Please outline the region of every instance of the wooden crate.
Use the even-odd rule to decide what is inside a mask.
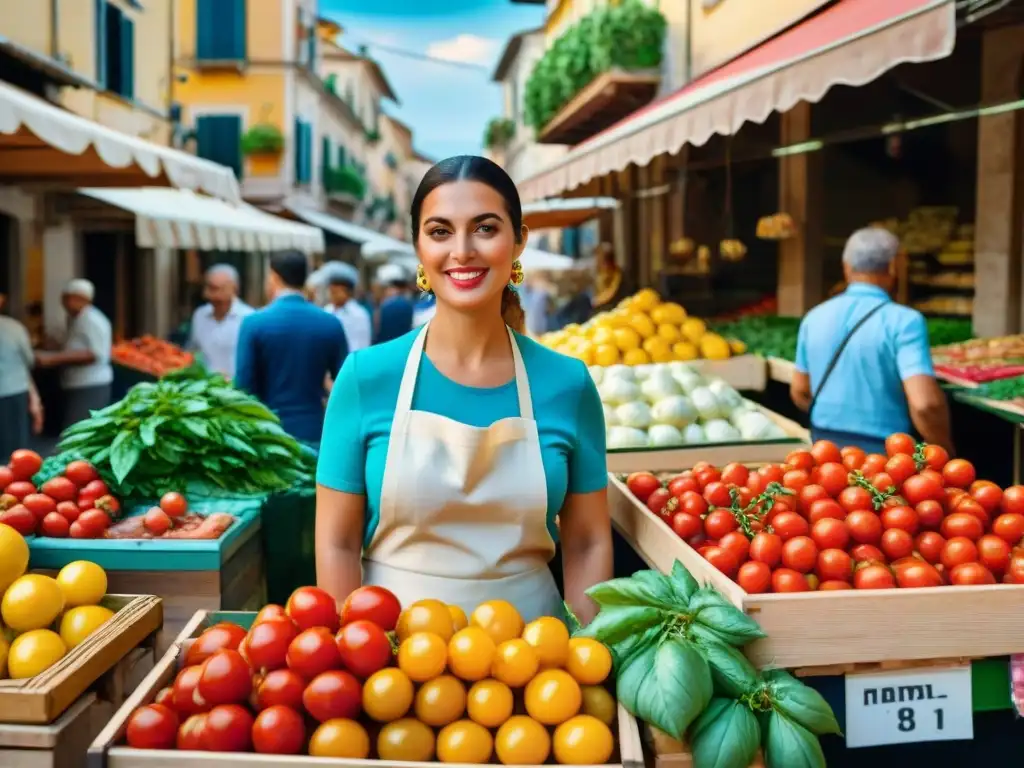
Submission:
[[[162,605],[159,598],[150,596],[108,595],[103,603],[116,612],[115,616],[44,673],[26,680],[0,680],[0,723],[41,725],[51,723],[69,708],[89,687],[157,633],[162,623]]]
[[[702,583],[709,583],[758,622],[768,636],[745,647],[746,654],[757,667],[815,667],[856,663],[994,657],[1024,652],[1024,585],[1004,585],[750,595],[706,561],[674,533],[668,525],[636,500],[621,481],[610,475],[609,504],[614,525],[651,566],[667,573],[677,559]]]
[[[759,355],[749,354],[744,354],[724,360],[709,360],[703,359],[692,361],[691,365],[705,375],[719,377],[725,380],[732,387],[739,390],[762,391],[766,388],[767,380],[767,368],[765,359]]]
[[[644,742],[653,757],[653,768],[693,768],[693,760],[692,755],[686,745],[655,728],[644,725]],[[766,768],[760,749],[750,768]]]
[[[614,450],[607,453],[607,467],[610,472],[627,473],[637,471],[663,472],[677,470],[681,467],[689,467],[699,461],[706,461],[720,465],[734,461],[740,461],[746,463],[782,461],[790,452],[810,443],[810,433],[795,422],[751,401],[746,401],[748,405],[760,411],[783,430],[786,437],[768,441],[751,442],[709,443],[675,448],[655,449],[646,448]]]
[[[382,768],[388,764],[375,760],[359,760],[270,755],[184,752],[161,750],[137,750],[122,745],[127,721],[133,711],[140,706],[152,702],[159,690],[170,683],[179,670],[181,657],[192,641],[210,621],[206,612],[199,612],[187,624],[172,645],[135,692],[131,695],[89,747],[87,757],[87,768],[182,768],[200,760],[202,765],[219,768],[248,768],[252,766],[279,766],[283,768],[315,768],[319,766],[351,766],[355,768]],[[598,768],[643,768],[644,762],[639,726],[636,720],[620,705],[618,712],[618,761]],[[403,762],[396,765],[405,768],[439,768],[440,762]],[[238,623],[246,625],[252,621],[252,614],[240,614]],[[215,620],[231,620],[231,614],[216,614]],[[471,768],[467,765],[450,764],[454,768]]]
[[[795,364],[791,361],[780,358],[770,357],[767,361],[768,377],[773,381],[779,382],[788,385],[792,382],[793,375],[795,371]]]

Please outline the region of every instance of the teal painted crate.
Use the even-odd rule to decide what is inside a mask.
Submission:
[[[126,571],[218,571],[234,549],[234,544],[245,533],[260,522],[262,501],[213,500],[191,503],[192,510],[202,513],[226,512],[234,515],[239,519],[217,540],[133,539],[57,539],[37,536],[29,539],[30,555],[30,567],[36,569],[59,569],[71,562],[84,559],[95,563],[107,570]],[[153,504],[141,504],[132,509],[130,516],[144,514]]]

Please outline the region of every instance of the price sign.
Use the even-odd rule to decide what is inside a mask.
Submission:
[[[969,664],[953,667],[893,672],[847,675],[845,681],[846,716],[845,731],[847,748],[852,748],[907,743],[973,739],[971,671]]]

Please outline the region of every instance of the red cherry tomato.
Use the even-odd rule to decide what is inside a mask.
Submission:
[[[269,671],[284,668],[286,664],[286,656],[290,644],[298,634],[298,630],[292,621],[286,617],[266,620],[253,625],[245,640],[245,657],[252,669]]]
[[[944,519],[940,529],[943,536],[949,539],[957,537],[964,537],[977,541],[984,533],[984,527],[981,521],[972,514],[964,512],[955,512]]]
[[[880,564],[869,564],[857,569],[854,574],[854,589],[883,589],[894,588],[896,585],[895,577],[888,567]]]
[[[398,598],[388,590],[378,586],[364,586],[355,590],[347,597],[342,606],[341,613],[341,624],[346,624],[360,620],[367,620],[373,622],[386,631],[392,631],[397,624],[401,608]]]
[[[941,555],[941,560],[942,564],[947,571],[951,571],[955,567],[964,563],[972,562],[976,562],[978,557],[978,553],[976,545],[973,540],[963,537],[956,537],[947,541]]]
[[[732,512],[724,510],[714,510],[708,514],[704,521],[704,530],[708,537],[714,539],[719,539],[726,534],[738,528],[738,523]]]
[[[797,536],[786,541],[783,546],[782,555],[782,562],[785,567],[803,573],[810,573],[816,565],[818,554],[818,548],[809,536]]]
[[[790,593],[810,591],[810,584],[807,578],[804,574],[788,568],[779,568],[774,571],[772,575],[772,591],[776,593]]]
[[[85,461],[72,461],[66,465],[63,474],[80,489],[84,488],[99,477],[98,473],[92,465]]]
[[[937,532],[933,531],[926,531],[919,534],[915,540],[915,550],[929,563],[936,564],[941,562],[941,555],[946,543],[945,538]]]
[[[1011,556],[1011,546],[997,535],[988,534],[983,536],[977,541],[978,561],[990,571],[996,574],[1001,574],[1009,567]]]
[[[379,625],[367,620],[358,620],[344,625],[339,631],[336,637],[336,642],[342,663],[346,669],[358,677],[365,679],[389,664],[392,659],[392,648],[386,633]]]
[[[252,689],[252,673],[248,664],[238,651],[228,650],[219,650],[204,662],[196,689],[199,694],[209,706],[214,707],[224,704],[234,704],[245,702],[250,696]],[[207,727],[211,726],[208,720]]]
[[[888,560],[883,552],[877,546],[870,544],[858,544],[851,549],[850,553],[855,563],[875,563],[886,564]]]
[[[204,751],[205,748],[202,742],[202,736],[206,720],[206,713],[190,715],[181,725],[178,731],[176,739],[175,748],[180,751]]]
[[[700,517],[686,512],[678,512],[673,515],[671,526],[676,535],[683,539],[688,539],[697,534],[703,531],[703,522]]]
[[[763,563],[773,569],[781,560],[783,540],[776,534],[763,531],[756,533],[750,543],[749,556],[751,560]]]
[[[319,675],[310,682],[303,693],[303,705],[312,718],[320,722],[338,718],[354,719],[360,713],[362,692],[359,681],[347,671],[332,670]]]
[[[840,521],[844,520],[847,514],[846,510],[837,502],[829,498],[816,500],[811,504],[806,516],[808,521],[812,526],[822,519],[829,518]]]
[[[854,562],[850,555],[841,549],[832,548],[819,551],[815,568],[816,573],[822,582],[837,581],[848,581],[852,580],[854,569]]]
[[[835,549],[845,549],[849,542],[850,536],[848,529],[844,521],[832,518],[821,518],[811,526],[810,536],[820,550]]]
[[[306,683],[302,677],[290,669],[278,669],[270,672],[259,682],[256,691],[256,710],[263,710],[273,706],[283,706],[299,710],[302,706],[302,698]]]
[[[699,485],[696,480],[690,475],[680,475],[669,482],[668,487],[669,491],[673,497],[679,498],[687,491],[698,491]]]
[[[993,574],[982,563],[970,562],[955,566],[950,572],[950,580],[951,584],[959,586],[964,585],[977,585],[992,584],[996,583]]]
[[[293,709],[282,706],[274,706],[261,711],[255,720],[252,729],[252,740],[255,753],[263,754],[296,755],[303,751],[305,744],[305,728],[302,716]]]
[[[259,611],[254,621],[254,625],[271,619],[283,619],[291,622],[291,620],[284,608],[276,604],[268,604]]]
[[[707,546],[701,553],[707,561],[725,575],[731,578],[735,576],[739,566],[739,562],[734,553],[727,549],[717,546]]]
[[[992,523],[992,532],[1012,546],[1019,546],[1024,538],[1024,514],[1016,513],[1005,513],[998,516]]]
[[[809,532],[810,528],[806,519],[794,512],[785,512],[775,515],[772,519],[771,524],[774,531],[784,541],[800,536],[806,536]]]
[[[649,472],[636,472],[629,475],[626,480],[627,489],[643,503],[646,503],[651,494],[662,487],[662,483],[656,476]]]
[[[880,515],[881,521],[884,529],[902,529],[912,536],[916,534],[919,528],[919,521],[917,513],[911,507],[900,505],[882,508]]]
[[[324,627],[315,627],[302,632],[294,638],[289,646],[286,657],[288,667],[307,680],[311,679],[324,672],[339,668],[341,664],[341,658],[333,634]]]
[[[913,561],[896,570],[897,585],[904,588],[921,588],[942,586],[942,577],[933,565],[913,558],[909,558]]]
[[[248,752],[252,747],[252,730],[255,719],[246,708],[237,704],[227,704],[214,707],[207,715],[202,732],[202,744],[208,752]],[[232,653],[227,651],[222,653]]]
[[[848,513],[855,510],[864,510],[873,511],[873,498],[867,489],[857,486],[850,486],[842,491],[839,495],[837,501]]]
[[[286,610],[289,616],[302,631],[315,627],[323,627],[333,633],[340,627],[339,613],[334,598],[327,592],[317,587],[300,587],[294,591],[287,601]]]
[[[915,510],[917,514],[920,527],[926,530],[937,530],[941,527],[941,523],[945,514],[942,504],[934,500],[925,500],[916,505]]]
[[[56,511],[48,514],[43,519],[40,525],[41,532],[44,536],[54,538],[65,538],[69,536],[70,532],[70,522],[62,515]]]
[[[186,666],[177,675],[172,686],[172,704],[175,711],[184,714],[195,714],[205,710],[195,701],[195,692],[202,670],[202,666]]]
[[[893,528],[884,531],[881,538],[880,547],[890,561],[894,561],[912,554],[914,549],[914,540],[911,534],[905,530],[897,528]]]
[[[237,650],[241,642],[246,636],[246,631],[240,626],[223,621],[204,631],[191,645],[185,655],[185,666],[191,666],[200,664],[219,650]]]
[[[767,564],[757,561],[749,561],[741,565],[737,573],[736,582],[747,594],[758,594],[768,592],[771,587],[772,573],[771,569]]]
[[[734,462],[726,465],[722,470],[722,482],[739,487],[745,486],[749,476],[750,472],[748,468],[742,464]]]
[[[175,746],[179,723],[177,717],[171,709],[161,704],[152,704],[140,707],[133,712],[129,718],[126,729],[126,740],[129,746],[136,749],[171,749]]]

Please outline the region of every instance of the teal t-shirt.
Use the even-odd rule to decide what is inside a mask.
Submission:
[[[347,357],[333,388],[327,408],[317,470],[317,483],[328,488],[354,494],[365,494],[367,501],[364,546],[371,542],[379,517],[379,505],[388,445],[400,381],[418,329],[392,341],[356,351]],[[538,426],[547,491],[549,531],[558,540],[554,522],[568,493],[589,493],[607,487],[604,417],[597,390],[583,362],[555,352],[526,337],[515,335],[523,358]],[[444,376],[423,354],[412,409],[436,413],[471,426],[486,427],[499,420],[520,415],[515,379],[497,388],[466,387]]]

